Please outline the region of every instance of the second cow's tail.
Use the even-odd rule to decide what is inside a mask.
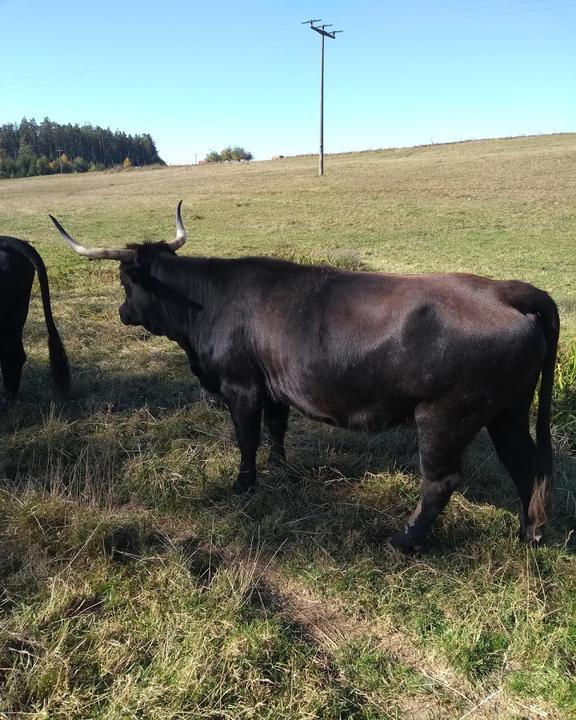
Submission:
[[[48,343],[51,371],[55,387],[60,396],[66,396],[70,383],[70,376],[69,365],[66,352],[60,337],[53,318],[51,305],[48,279],[44,263],[38,252],[26,242],[12,237],[0,236],[0,249],[6,249],[24,256],[33,266],[37,272],[40,288],[44,314],[48,335]]]
[[[533,314],[539,318],[546,343],[546,350],[542,365],[536,424],[537,465],[536,476],[528,512],[533,527],[532,532],[537,541],[541,535],[539,529],[546,524],[551,503],[553,472],[553,456],[550,426],[554,379],[560,324],[559,313],[555,302],[546,292],[525,283],[510,283],[510,292],[507,296],[512,305],[525,314]]]

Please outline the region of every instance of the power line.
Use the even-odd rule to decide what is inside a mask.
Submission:
[[[86,75],[97,71],[93,69],[86,69],[61,73],[57,73],[45,76],[25,77],[16,80],[6,81],[0,81],[0,89],[3,91],[14,91],[30,89],[37,87],[61,82],[63,80],[67,80]]]
[[[506,5],[482,5],[466,7],[455,7],[452,9],[440,9],[436,11],[436,17],[449,17],[458,20],[472,18],[497,18],[506,15],[512,15],[543,12],[548,13],[553,10],[571,9],[576,8],[576,3],[551,6],[549,5],[541,5],[529,7]]]
[[[549,0],[506,0],[502,2],[498,2],[494,0],[474,2],[463,2],[460,0],[455,2],[442,3],[434,7],[434,12],[456,9],[465,11],[469,10],[473,11],[478,9],[494,7],[500,9],[510,6],[523,5],[530,5],[534,2],[543,4],[535,6],[547,9]]]

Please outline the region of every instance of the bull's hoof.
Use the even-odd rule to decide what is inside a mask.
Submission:
[[[267,464],[270,469],[274,470],[278,470],[282,468],[286,465],[286,459],[285,455],[279,454],[281,453],[271,452],[268,458],[268,462]]]
[[[543,536],[541,527],[537,527],[533,525],[530,525],[524,530],[521,528],[519,532],[519,536],[522,541],[526,544],[533,547],[538,547],[542,545],[542,540]]]
[[[233,490],[236,495],[240,495],[245,494],[250,492],[254,492],[255,488],[255,482],[250,483],[240,482],[238,479],[233,486]]]
[[[422,542],[413,537],[407,527],[404,531],[395,534],[390,537],[389,541],[392,547],[397,550],[404,553],[418,552],[422,547]]]

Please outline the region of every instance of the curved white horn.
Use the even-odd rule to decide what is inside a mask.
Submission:
[[[182,199],[178,204],[176,210],[176,225],[177,231],[175,240],[165,243],[174,251],[180,248],[186,241],[188,236],[183,224],[181,215],[181,211]]]
[[[77,253],[90,259],[110,259],[122,261],[133,259],[136,251],[128,249],[110,249],[88,248],[81,245],[68,234],[57,220],[52,215],[48,215],[56,227],[62,237],[71,248]]]

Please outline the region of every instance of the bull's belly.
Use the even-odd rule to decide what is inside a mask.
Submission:
[[[271,374],[267,377],[266,388],[270,396],[293,407],[309,418],[327,423],[331,425],[360,431],[377,432],[412,419],[418,395],[394,392],[395,384],[387,377],[378,377],[373,373],[331,373],[322,368],[304,372],[291,368],[286,372]]]
[[[315,403],[309,398],[285,398],[284,401],[298,410],[308,417],[338,427],[367,432],[378,432],[406,421],[413,417],[413,408],[405,405],[400,406],[393,403],[368,403],[364,405],[344,405],[340,402],[328,403]]]
[[[342,416],[338,425],[353,430],[369,432],[377,432],[401,423],[408,419],[409,414],[404,412],[385,410],[382,408],[366,408],[348,412]]]

